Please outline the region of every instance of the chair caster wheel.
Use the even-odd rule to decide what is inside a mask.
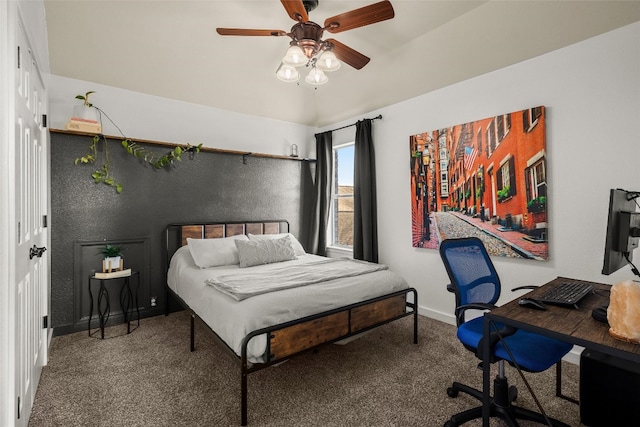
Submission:
[[[452,398],[453,398],[457,397],[459,393],[458,390],[454,389],[453,387],[449,387],[448,389],[447,387],[447,395]],[[445,427],[447,427],[446,424]]]
[[[444,427],[456,427],[454,423],[450,420],[449,420],[445,422]]]
[[[512,402],[516,400],[518,396],[517,386],[511,386],[510,385],[508,394],[509,396],[509,402]]]

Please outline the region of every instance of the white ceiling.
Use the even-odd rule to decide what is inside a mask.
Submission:
[[[141,0],[137,1],[63,0],[45,0],[51,70],[52,74],[262,117],[321,127],[432,91],[551,51],[640,20],[640,1],[519,0],[481,1],[391,0],[396,15],[390,20],[337,34],[325,34],[324,38],[333,38],[371,58],[369,64],[357,71],[344,63],[340,70],[329,74],[329,83],[314,89],[304,83],[283,83],[276,78],[275,72],[288,46],[289,37],[238,37],[217,35],[216,27],[290,30],[293,23],[278,0],[203,0],[197,1]],[[309,19],[322,25],[326,18],[377,2],[321,0],[318,8],[310,12]]]

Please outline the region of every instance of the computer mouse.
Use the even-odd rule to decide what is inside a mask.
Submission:
[[[603,323],[607,323],[608,325],[608,318],[607,311],[608,305],[603,305],[592,310],[592,317],[596,320]]]
[[[523,306],[528,308],[532,308],[540,310],[545,310],[547,309],[546,305],[542,302],[531,298],[523,298],[518,301],[520,306]]]

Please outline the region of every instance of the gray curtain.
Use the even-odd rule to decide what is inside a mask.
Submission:
[[[371,128],[372,128],[372,119],[364,119],[356,123],[356,132],[354,152],[354,231],[353,258],[378,263],[377,205],[376,194],[375,159]]]
[[[315,215],[313,214],[315,205],[314,186],[314,178],[313,174],[315,169],[315,162],[305,160],[301,162],[301,181],[300,196],[302,201],[300,214],[301,220],[298,238],[305,249],[307,253],[313,253],[311,249],[313,237],[315,233],[311,232],[311,220]]]
[[[305,248],[308,253],[313,253],[319,255],[326,256],[327,241],[326,236],[331,200],[331,193],[333,173],[332,148],[332,132],[328,131],[320,134],[316,134],[316,157],[315,182],[311,193],[312,199],[309,204],[309,214],[305,215],[304,219],[307,223],[307,245]]]

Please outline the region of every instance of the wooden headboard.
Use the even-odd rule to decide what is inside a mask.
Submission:
[[[209,238],[221,238],[244,234],[272,234],[285,233],[289,232],[289,223],[285,220],[265,220],[261,221],[250,221],[238,222],[234,221],[226,222],[179,223],[168,225],[165,230],[166,256],[167,267],[170,259],[178,248],[187,244],[187,238],[196,238],[200,239]]]
[[[275,234],[288,232],[288,223],[284,222],[287,226],[285,231],[281,229],[283,222],[264,222],[259,222],[228,223],[206,224],[192,224],[180,225],[181,237],[181,246],[187,245],[187,238],[221,238],[244,234]]]

